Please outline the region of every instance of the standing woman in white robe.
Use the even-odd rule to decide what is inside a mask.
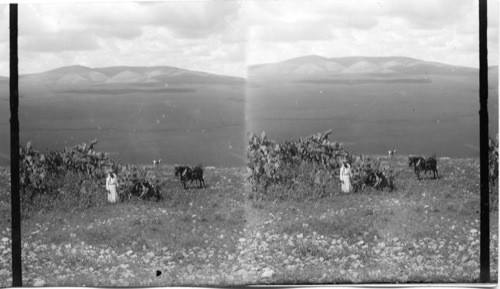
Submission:
[[[109,169],[108,174],[106,181],[106,189],[108,193],[108,202],[113,203],[117,202],[118,197],[117,190],[118,182],[117,177],[114,171],[110,170]]]
[[[351,180],[351,176],[352,174],[350,165],[345,161],[342,164],[340,171],[341,189],[342,192],[346,193],[350,193],[352,189]]]

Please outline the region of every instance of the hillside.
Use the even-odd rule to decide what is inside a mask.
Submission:
[[[248,79],[217,75],[166,66],[146,67],[131,67],[123,66],[96,68],[69,66],[42,73],[21,76],[20,104],[21,143],[32,142],[43,149],[58,149],[98,138],[101,148],[119,159],[136,164],[148,164],[155,158],[171,163],[202,164],[220,166],[240,166],[245,164],[245,135],[247,131],[259,132],[264,131],[281,141],[332,129],[335,136],[353,150],[373,154],[382,154],[394,149],[406,154],[416,153],[452,157],[475,157],[479,155],[478,69],[439,64],[405,57],[361,57],[327,58],[319,56],[306,56],[275,63],[257,65],[248,67]],[[494,137],[498,132],[498,67],[490,67],[489,100],[490,134]],[[9,136],[8,82],[0,79],[0,135]],[[7,136],[0,139],[0,165],[8,165],[10,144]]]
[[[277,63],[254,65],[249,67],[249,80],[257,82],[271,82],[277,79],[282,81],[286,80],[319,83],[356,84],[363,83],[415,83],[417,82],[424,83],[432,81],[429,77],[439,75],[446,75],[456,77],[460,76],[465,77],[477,76],[479,70],[471,68],[454,66],[438,63],[424,61],[406,57],[357,57],[327,58],[313,55],[295,58]]]
[[[124,84],[135,84],[149,86],[168,87],[169,85],[190,84],[227,84],[242,83],[243,79],[235,77],[223,76],[201,72],[193,71],[172,67],[165,66],[147,67],[131,67],[123,66],[96,68],[89,68],[84,66],[77,65],[64,67],[41,73],[20,75],[20,87],[42,85],[54,88],[69,86],[90,86],[101,85]]]
[[[249,199],[249,185],[245,182],[246,168],[207,168],[205,172],[206,189],[191,188],[183,190],[170,165],[155,170],[165,182],[162,191],[164,200],[157,203],[134,200],[113,205],[105,204],[105,191],[91,192],[102,196],[102,205],[77,212],[43,212],[23,221],[23,268],[24,286],[43,284],[47,286],[237,286],[245,284],[325,284],[368,283],[462,283],[477,282],[479,277],[479,159],[438,159],[440,178],[417,181],[405,155],[390,159],[381,156],[382,162],[390,165],[396,172],[396,192],[368,190],[354,194],[339,194],[339,187],[328,188],[326,196],[316,201],[305,200],[298,202],[287,201],[268,203]],[[9,170],[3,168],[0,172],[0,221],[5,229],[0,231],[0,287],[10,286],[10,243],[8,190]],[[491,212],[491,282],[497,282],[498,262],[498,214],[496,210]]]

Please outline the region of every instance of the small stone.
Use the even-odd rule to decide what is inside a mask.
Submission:
[[[477,262],[474,261],[474,260],[470,260],[466,262],[465,265],[467,266],[474,267],[478,265]]]
[[[241,243],[243,243],[247,240],[244,238],[240,238],[239,241]]]
[[[42,279],[35,279],[35,281],[33,285],[35,287],[41,287],[45,285],[45,281]]]
[[[265,268],[263,274],[262,273],[262,278],[271,278],[275,273],[272,269],[268,268]]]
[[[10,240],[6,237],[4,237],[3,239],[2,237],[2,242],[6,243],[7,242]]]
[[[422,263],[423,259],[423,256],[422,255],[418,255],[417,258],[416,257],[418,263]]]

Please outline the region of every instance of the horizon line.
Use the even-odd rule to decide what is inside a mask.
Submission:
[[[327,57],[320,55],[310,54],[312,55],[306,55],[294,57],[274,62],[260,63],[250,64],[246,65],[247,69],[254,66],[270,65],[288,61],[294,59],[310,57],[317,57],[326,59],[331,60],[335,59],[352,58],[404,58],[430,63],[435,63],[453,66],[479,70],[479,68],[467,66],[459,65],[453,65],[440,62],[424,60],[406,56],[364,56],[356,55],[352,56],[334,57]],[[222,74],[198,70],[193,70],[186,68],[182,68],[174,66],[166,65],[139,66],[125,65],[116,65],[96,67],[92,67],[80,64],[72,64],[37,72],[31,72],[27,73],[19,74],[19,76],[31,75],[36,74],[41,74],[67,67],[78,66],[91,69],[97,69],[119,67],[142,68],[165,67],[173,68],[183,70],[194,72],[204,73],[221,76],[225,76],[246,79],[246,77],[231,75]],[[497,64],[493,65],[488,65],[488,68],[494,67],[498,67],[500,65]],[[0,77],[11,78],[8,76],[0,75]]]

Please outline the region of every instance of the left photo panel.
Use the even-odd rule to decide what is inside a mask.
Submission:
[[[20,183],[22,226],[22,264],[23,286],[158,286],[243,284],[245,280],[235,280],[227,273],[239,266],[236,251],[245,235],[245,127],[246,27],[237,1],[190,1],[186,2],[146,2],[59,4],[19,4],[19,91]],[[10,213],[9,38],[9,6],[3,4],[0,8],[0,232],[0,288],[12,285]]]

